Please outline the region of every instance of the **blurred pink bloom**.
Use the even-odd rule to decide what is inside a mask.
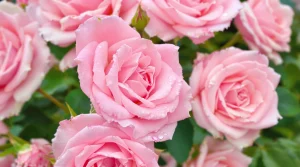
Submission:
[[[6,118],[10,116],[17,115],[20,111],[23,104],[31,98],[31,96],[40,85],[45,75],[51,66],[50,61],[51,57],[49,49],[45,41],[40,36],[38,32],[38,23],[31,20],[28,17],[19,6],[5,1],[0,2],[0,55],[0,100],[0,119]]]
[[[254,50],[258,50],[269,57],[276,64],[281,64],[282,60],[278,52],[289,52],[290,48],[289,44],[291,36],[291,26],[293,19],[293,10],[289,6],[281,4],[279,0],[249,0],[243,3],[243,8],[235,20],[235,23],[240,32],[250,48]]]
[[[228,142],[215,139],[211,137],[206,137],[201,145],[199,149],[199,156],[194,159],[190,159],[182,166],[185,167],[247,167],[249,166],[251,162],[251,158],[243,154],[240,150],[236,148]]]
[[[50,167],[52,166],[49,160],[51,158],[53,158],[53,156],[51,152],[51,146],[48,141],[47,141],[43,139],[32,139],[31,142],[30,148],[29,148],[26,150],[19,152],[15,163],[16,163],[16,167]]]

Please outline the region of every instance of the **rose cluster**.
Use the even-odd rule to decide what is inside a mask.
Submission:
[[[61,47],[77,44],[65,56],[60,64],[62,70],[76,66],[81,89],[90,100],[94,113],[82,114],[60,122],[52,144],[43,139],[32,139],[28,147],[19,151],[16,159],[11,155],[0,159],[0,166],[8,166],[69,167],[115,166],[126,167],[159,167],[158,161],[159,155],[154,147],[154,142],[161,142],[172,139],[178,122],[190,117],[190,110],[197,124],[215,137],[206,137],[200,147],[194,148],[189,159],[182,165],[186,167],[210,167],[214,166],[245,167],[251,163],[251,159],[242,153],[242,148],[252,145],[259,136],[260,130],[274,126],[282,118],[277,109],[278,97],[275,90],[280,80],[280,76],[269,65],[268,57],[276,63],[282,62],[278,52],[289,51],[289,45],[293,12],[289,7],[280,4],[279,0],[249,0],[243,4],[236,0],[211,0],[203,1],[181,0],[95,0],[91,1],[75,0],[31,0],[17,2],[26,10],[6,1],[0,2],[0,118],[4,119],[19,113],[23,105],[39,87],[46,73],[57,61],[51,54],[46,42],[50,42]],[[188,37],[196,44],[202,43],[213,37],[215,32],[223,31],[230,26],[233,19],[242,36],[251,50],[243,50],[233,47],[207,54],[198,53],[194,63],[193,70],[188,83],[184,80],[182,67],[179,60],[179,47],[168,42],[177,38]],[[146,13],[148,21],[144,31],[149,39],[130,26],[132,21],[138,21],[142,12]],[[167,162],[166,167],[176,167],[176,162],[169,153],[161,153],[161,157]],[[3,134],[9,133],[7,127],[1,122],[0,131]],[[161,38],[158,45],[152,37]],[[262,12],[267,18],[260,17]],[[194,153],[201,151],[195,158]]]

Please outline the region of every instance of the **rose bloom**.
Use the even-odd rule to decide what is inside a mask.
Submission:
[[[140,0],[94,0],[90,1],[78,0],[67,0],[69,1],[61,0],[30,0],[27,9],[27,13],[41,24],[40,32],[44,39],[56,45],[63,47],[70,45],[75,42],[75,31],[79,26],[81,24],[88,19],[93,16],[102,17],[110,15],[118,15],[128,23],[129,25],[137,10],[138,6]],[[64,71],[69,68],[72,68],[76,66],[74,60],[76,56],[75,49],[71,49],[60,62],[60,69]]]
[[[194,68],[190,79],[190,83],[194,99],[192,104],[194,117],[197,123],[202,127],[206,129],[216,137],[225,137],[235,145],[239,147],[249,146],[259,135],[259,130],[276,125],[280,116],[277,109],[278,99],[277,94],[275,90],[279,82],[280,76],[273,69],[268,67],[268,60],[264,55],[260,54],[256,51],[245,51],[235,48],[230,48],[219,52],[215,52],[207,56],[199,54],[195,62]]]
[[[49,160],[51,158],[53,158],[53,155],[51,155],[51,146],[48,141],[47,141],[43,139],[32,139],[31,142],[30,148],[29,148],[18,153],[17,158],[15,163],[16,167],[50,167],[52,166]]]
[[[102,117],[97,114],[83,114],[75,117],[70,120],[65,120],[60,123],[52,143],[54,155],[56,159],[55,167],[88,167],[92,166],[103,167],[110,167],[114,166],[123,167],[158,167],[158,162],[157,164],[158,157],[155,153],[153,143],[148,143],[149,148],[144,145],[133,140],[131,140],[131,136],[129,136],[118,128],[106,122]]]
[[[49,49],[38,33],[38,23],[30,20],[20,7],[8,2],[4,1],[0,3],[0,68],[0,110],[0,119],[6,118],[13,115],[17,115],[21,109],[22,105],[29,100],[31,96],[39,86],[50,67],[49,61],[51,56]]]
[[[254,50],[258,50],[269,57],[276,64],[281,64],[282,60],[280,56],[277,52],[283,52],[281,51],[289,52],[290,48],[289,44],[291,35],[291,26],[293,19],[293,10],[289,6],[281,4],[279,0],[249,0],[243,3],[243,8],[238,15],[235,20],[235,24],[239,30],[249,47]]]
[[[194,159],[191,159],[184,164],[183,167],[236,167],[247,167],[249,166],[251,162],[251,158],[245,155],[238,149],[232,145],[228,142],[214,139],[211,137],[206,137],[200,147],[200,152],[199,156]]]
[[[154,45],[151,40],[141,38],[139,34],[122,20],[114,15],[103,19],[92,18],[87,21],[77,29],[76,50],[77,54],[78,71],[81,87],[85,94],[90,98],[97,113],[101,115],[110,122],[117,122],[121,127],[126,127],[126,132],[136,138],[141,138],[148,141],[165,141],[172,137],[178,121],[189,117],[189,112],[191,108],[190,101],[191,97],[190,88],[183,79],[182,72],[182,68],[179,63],[178,47],[170,44]]]
[[[0,167],[11,167],[14,161],[14,159],[13,155],[7,155],[9,156],[1,157],[0,158]],[[6,125],[1,121],[0,122],[0,135],[7,134],[9,131]],[[0,146],[6,144],[7,139],[1,137],[0,140]]]
[[[94,0],[90,1],[78,0],[67,0],[69,1],[61,0],[30,0],[29,5],[27,10],[28,14],[37,20],[41,25],[40,31],[43,36],[45,40],[49,41],[56,45],[63,46],[67,46],[75,42],[75,31],[78,27],[81,24],[89,18],[93,16],[103,17],[109,15],[117,15],[124,19],[129,25],[137,10],[139,0]]]
[[[168,41],[173,39],[177,37],[181,37],[186,36],[193,40],[195,44],[201,43],[210,38],[214,36],[213,32],[222,31],[229,27],[233,18],[237,15],[240,8],[241,8],[241,4],[239,0],[213,0],[199,1],[183,0],[179,1],[173,0],[142,0],[141,3],[143,10],[145,10],[150,20],[145,30],[150,37],[157,36],[164,41]]]

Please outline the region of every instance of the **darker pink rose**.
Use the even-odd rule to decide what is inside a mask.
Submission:
[[[227,141],[223,141],[215,139],[211,137],[206,137],[201,145],[199,149],[199,156],[194,159],[190,159],[182,166],[185,167],[237,167],[247,167],[249,166],[251,162],[251,158],[243,154],[240,150],[236,148]]]
[[[76,48],[79,78],[81,87],[85,94],[90,98],[97,113],[103,116],[107,121],[117,123],[121,126],[126,128],[126,132],[136,138],[141,138],[148,141],[163,141],[168,140],[172,137],[178,121],[189,117],[190,105],[190,88],[183,79],[182,72],[182,68],[179,63],[178,51],[178,47],[170,44],[155,45],[149,40],[141,38],[139,34],[121,19],[114,16],[102,19],[94,18],[90,19],[80,26],[77,32]]]
[[[289,44],[291,36],[291,26],[293,19],[293,10],[289,6],[281,4],[279,0],[249,0],[243,3],[243,8],[235,20],[235,23],[240,32],[250,48],[254,50],[258,50],[267,56],[277,64],[281,64],[282,60],[278,52],[289,52],[290,48]]]
[[[0,75],[0,119],[6,118],[13,115],[17,115],[20,111],[23,104],[31,98],[31,96],[39,86],[50,67],[50,52],[44,40],[40,36],[38,32],[38,23],[31,21],[21,8],[14,4],[4,1],[0,3],[0,68],[1,66]]]
[[[32,138],[30,147],[27,149],[19,152],[17,156],[16,162],[16,167],[52,167],[52,165],[49,160],[49,159],[53,158],[53,156],[51,152],[51,146],[48,141],[47,141],[43,139],[33,139]]]
[[[214,36],[214,32],[221,31],[229,27],[233,18],[237,15],[240,8],[241,8],[241,4],[239,0],[208,0],[204,1],[182,0],[142,0],[141,3],[143,10],[145,10],[150,20],[148,24],[145,29],[150,37],[157,36],[164,41],[168,41],[173,39],[177,37],[181,37],[186,36],[193,40],[195,44],[201,43]]]
[[[61,0],[30,0],[27,9],[28,14],[36,20],[41,24],[40,32],[46,41],[49,41],[56,45],[63,46],[67,46],[75,42],[75,31],[78,27],[81,24],[89,18],[93,16],[101,17],[111,15],[115,15],[119,16],[123,19],[129,24],[134,16],[138,8],[139,0],[94,0],[90,1],[82,0],[67,0],[69,1]]]
[[[228,49],[213,53],[210,55],[205,55],[199,54],[195,62],[194,68],[190,79],[190,83],[194,99],[192,104],[194,117],[197,123],[202,127],[206,129],[216,137],[222,138],[224,136],[235,145],[240,148],[251,145],[259,135],[259,130],[276,125],[281,117],[277,109],[278,99],[277,94],[275,90],[279,82],[280,76],[272,68],[268,67],[268,60],[264,55],[260,54],[256,51],[245,51],[235,48],[228,48]]]
[[[133,167],[158,167],[158,162],[157,164],[158,157],[155,153],[153,143],[148,143],[146,148],[145,145],[135,141],[120,129],[106,122],[102,117],[97,114],[82,114],[71,119],[60,122],[60,125],[56,132],[55,137],[52,141],[53,143],[53,150],[56,160],[55,167],[81,167],[85,166],[110,167],[116,166]]]

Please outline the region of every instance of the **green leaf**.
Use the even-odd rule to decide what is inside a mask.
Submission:
[[[279,0],[284,4],[286,4],[292,7],[296,6],[295,5],[295,3],[291,0]]]
[[[55,45],[51,43],[48,43],[48,45],[52,54],[58,59],[61,60],[73,47],[74,49],[75,44],[71,44],[70,46],[66,47],[60,47]]]
[[[281,167],[279,166],[278,165],[274,160],[272,156],[270,156],[266,150],[262,150],[263,160],[264,165],[268,167]]]
[[[200,127],[199,126],[193,118],[190,118],[191,124],[192,122],[194,132],[193,135],[193,143],[194,145],[198,145],[202,143],[203,140],[208,134],[205,130]]]
[[[256,149],[255,153],[252,157],[252,161],[249,167],[264,167],[262,160],[262,154],[260,150],[258,149]]]
[[[277,126],[273,128],[272,129],[283,136],[287,138],[292,138],[294,135],[294,131],[291,129],[287,127],[281,127]]]
[[[167,146],[168,150],[172,156],[176,159],[178,163],[183,163],[188,157],[193,144],[193,127],[190,121],[190,119],[186,119],[184,120],[179,122],[174,134],[173,139],[165,142]]]
[[[29,143],[21,138],[9,133],[8,135],[10,143],[14,145],[15,146],[21,146]]]
[[[10,131],[13,135],[17,136],[21,133],[24,128],[24,127],[19,125],[15,125],[11,127],[10,126]]]
[[[287,89],[283,87],[278,87],[277,90],[278,95],[279,99],[279,101],[278,108],[281,115],[287,117],[292,117],[298,115],[300,112],[300,106],[298,102],[296,97]]]
[[[297,156],[286,149],[285,151],[283,148],[274,146],[272,147],[267,148],[267,150],[262,150],[263,156],[263,161],[265,165],[265,166],[270,167],[268,166],[277,167],[281,167],[285,166],[290,167],[299,167],[300,165],[300,163],[296,161],[297,160],[293,157]]]
[[[88,97],[83,93],[81,89],[75,89],[71,91],[70,91],[66,97],[66,101],[70,106],[72,108],[77,112],[74,112],[78,114],[85,113],[89,113],[91,109],[91,103]]]
[[[297,143],[291,140],[285,139],[280,139],[276,142],[273,142],[261,147],[261,150],[263,158],[264,165],[267,167],[271,166],[272,167],[285,167],[283,166],[290,167],[299,167],[300,165],[300,147],[299,143]]]
[[[78,116],[77,115],[76,112],[72,109],[68,103],[66,101],[66,105],[69,111],[71,116],[74,117]]]
[[[41,88],[51,95],[58,91],[63,91],[67,89],[68,89],[69,86],[77,86],[78,84],[78,82],[76,78],[75,80],[75,76],[69,76],[68,73],[63,73],[60,71],[56,69],[51,69],[46,76],[41,86]]]
[[[300,70],[296,64],[288,64],[284,67],[285,77],[284,76],[283,81],[284,85],[288,87],[289,88],[293,88],[298,80],[299,82],[300,80],[300,76],[299,78]]]
[[[4,150],[5,151],[0,152],[0,157],[4,157],[8,155],[15,154],[17,154],[17,150],[13,147],[11,147]]]

